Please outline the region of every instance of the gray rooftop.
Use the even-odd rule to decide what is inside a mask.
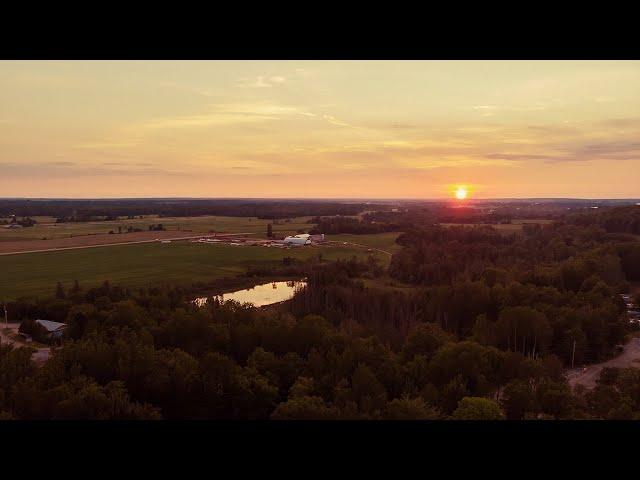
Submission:
[[[44,327],[48,332],[53,332],[63,328],[67,326],[66,325],[65,323],[56,322],[47,320],[38,319],[34,322]]]

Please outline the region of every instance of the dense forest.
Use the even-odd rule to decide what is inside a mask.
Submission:
[[[313,233],[336,234],[344,233],[353,234],[367,234],[380,233],[394,231],[399,231],[399,227],[393,223],[387,222],[376,223],[375,221],[361,220],[357,218],[340,216],[333,216],[331,217],[313,217],[308,223],[317,225],[312,231]]]
[[[410,327],[401,345],[395,346],[344,316],[336,315],[331,320],[315,314],[297,315],[286,309],[258,309],[229,302],[222,304],[211,302],[203,309],[189,303],[185,290],[162,288],[132,292],[108,284],[85,291],[78,285],[66,292],[59,287],[55,298],[17,301],[9,305],[13,315],[68,321],[67,338],[43,367],[33,365],[29,348],[0,347],[0,417],[7,419],[209,419],[423,419],[636,418],[640,413],[640,370],[610,371],[595,390],[572,393],[562,375],[563,361],[548,350],[550,342],[540,337],[538,350],[494,346],[474,335],[464,339],[432,322],[419,322]],[[317,276],[334,276],[347,282],[370,270],[368,265],[353,261],[313,266]],[[535,318],[532,310],[514,307],[506,312],[506,318]]]
[[[628,321],[620,293],[629,291],[630,282],[640,280],[640,243],[632,236],[633,223],[623,219],[612,232],[601,212],[590,212],[595,221],[572,216],[549,224],[526,228],[522,234],[506,234],[488,226],[445,227],[418,223],[397,238],[402,249],[393,256],[388,270],[373,259],[326,262],[319,258],[301,264],[285,258],[279,267],[248,272],[252,275],[305,275],[308,284],[285,304],[260,309],[231,302],[210,301],[202,308],[191,303],[195,290],[169,286],[131,291],[106,282],[98,288],[84,288],[78,284],[66,291],[59,284],[50,298],[23,298],[7,304],[12,319],[44,318],[67,323],[64,341],[42,367],[32,363],[30,349],[0,345],[0,417],[7,419],[358,419],[640,419],[640,369],[606,369],[594,389],[570,388],[564,375],[564,369],[610,358],[618,345],[638,329]],[[610,211],[613,217],[623,216],[617,208]]]
[[[596,225],[601,227],[610,233],[617,233],[640,234],[640,208],[636,205],[626,206],[600,210],[588,213],[581,212],[577,212],[569,216],[569,221],[579,225]]]

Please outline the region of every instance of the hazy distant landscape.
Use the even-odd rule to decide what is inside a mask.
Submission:
[[[392,201],[365,202],[341,201],[332,203],[319,201],[301,206],[296,201],[250,200],[195,200],[181,199],[153,200],[84,200],[24,200],[0,201],[1,215],[16,211],[36,222],[29,228],[9,228],[12,216],[0,217],[5,228],[0,228],[0,255],[21,254],[2,259],[4,275],[1,287],[6,296],[12,296],[50,293],[57,282],[68,288],[76,280],[94,288],[107,278],[126,287],[136,287],[166,283],[181,285],[243,273],[249,267],[272,265],[286,256],[281,252],[259,248],[237,250],[227,245],[208,246],[204,251],[202,245],[192,245],[187,239],[174,246],[156,244],[158,239],[174,239],[215,233],[240,235],[249,238],[262,238],[266,236],[268,223],[272,225],[273,235],[281,238],[318,227],[312,215],[272,220],[250,216],[188,215],[197,212],[216,212],[223,208],[248,214],[260,209],[261,203],[269,208],[282,208],[302,214],[318,211],[355,213],[345,217],[361,220],[362,216],[376,212],[378,207],[397,217],[403,216],[397,210],[411,209],[435,211],[443,206],[449,214],[441,219],[452,220],[450,211],[459,216],[466,215],[472,223],[440,223],[444,226],[465,225],[490,225],[499,232],[520,234],[525,223],[550,224],[553,218],[569,209],[578,210],[599,205],[617,204],[622,201],[601,201],[565,200],[550,204],[545,201],[470,201],[473,211],[452,210],[444,202]],[[327,235],[327,240],[342,242],[349,240],[393,252],[401,248],[394,242],[403,229],[395,224],[388,233]],[[360,257],[366,254],[365,249],[346,245],[287,252],[293,258],[305,259],[321,254],[328,259]],[[508,212],[508,223],[498,223],[496,212]],[[387,265],[390,257],[379,252],[369,253]],[[184,216],[167,216],[157,213],[147,213],[154,210],[175,214],[178,208]],[[146,211],[146,215],[119,216],[128,206],[133,214]],[[474,210],[492,213],[485,219],[473,215]],[[525,218],[539,213],[548,214],[550,218]],[[56,214],[60,216],[24,215],[31,212]],[[149,227],[161,224],[162,231],[149,231]],[[63,249],[55,254],[46,250]],[[85,248],[106,245],[100,249]]]

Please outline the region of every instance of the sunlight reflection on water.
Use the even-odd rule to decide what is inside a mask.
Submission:
[[[205,305],[209,298],[217,298],[222,301],[234,300],[240,303],[250,303],[257,307],[269,305],[291,299],[297,290],[307,285],[305,280],[297,281],[280,281],[261,284],[248,289],[241,290],[212,297],[199,297],[194,300],[195,304],[201,307]]]

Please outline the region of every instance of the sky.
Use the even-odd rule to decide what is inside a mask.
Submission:
[[[205,197],[418,198],[431,199],[451,197],[458,185],[466,185],[472,198],[572,197],[577,198],[640,198],[640,61],[470,61],[0,61],[0,197]]]

